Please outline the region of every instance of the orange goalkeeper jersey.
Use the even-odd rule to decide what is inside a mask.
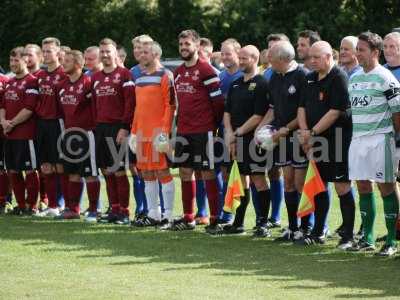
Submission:
[[[157,134],[161,132],[169,134],[171,130],[172,122],[176,106],[176,99],[172,73],[168,69],[162,68],[151,74],[141,73],[139,77],[135,79],[136,104],[132,128],[132,134],[140,135],[145,139],[151,139]]]

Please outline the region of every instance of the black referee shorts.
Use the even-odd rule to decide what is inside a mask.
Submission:
[[[272,167],[273,163],[273,154],[271,151],[269,152],[257,146],[254,141],[254,132],[252,132],[236,139],[236,159],[238,163],[240,174],[245,175],[254,175],[263,174]]]
[[[333,135],[331,136],[324,137],[328,145],[328,153],[324,154],[321,152],[325,151],[322,143],[317,141],[314,143],[313,148],[318,148],[322,150],[314,152],[314,157],[316,160],[316,164],[322,180],[325,182],[349,182],[348,154],[351,141],[351,134],[347,134],[342,137],[337,139]]]
[[[293,166],[291,167],[301,169],[303,168],[307,168],[308,164],[308,161],[305,155],[299,142],[296,134],[292,134],[287,137],[280,140],[279,144],[275,147],[273,151],[274,161],[274,165],[278,167]]]
[[[39,156],[38,158],[40,165],[47,163],[54,164],[61,163],[60,156],[60,152],[57,146],[61,137],[61,134],[64,129],[64,123],[62,119],[54,119],[48,120],[42,119],[38,119],[37,124],[37,132],[36,143]]]
[[[95,153],[96,155],[97,167],[101,169],[110,169],[114,172],[129,169],[129,159],[128,142],[123,145],[117,145],[116,140],[117,136],[120,129],[123,129],[123,125],[118,123],[100,123],[96,126],[95,133],[95,137],[96,149]]]
[[[21,171],[27,171],[34,170],[38,168],[37,159],[37,153],[35,144],[34,140],[16,140],[6,139],[4,148],[5,158],[5,164],[7,170]]]
[[[61,144],[62,154],[62,158],[61,158],[64,168],[64,172],[67,174],[79,174],[81,177],[98,176],[98,171],[95,152],[95,137],[93,131],[88,131],[81,129],[72,130],[68,129],[63,136]]]
[[[213,132],[209,131],[210,132],[191,134],[177,134],[175,142],[175,151],[173,159],[172,157],[173,167],[179,167],[190,168],[196,170],[213,170],[215,167],[214,141]]]

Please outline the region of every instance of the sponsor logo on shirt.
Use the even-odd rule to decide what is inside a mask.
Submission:
[[[257,83],[253,82],[249,84],[248,90],[251,91],[255,90],[256,86],[256,84]]]

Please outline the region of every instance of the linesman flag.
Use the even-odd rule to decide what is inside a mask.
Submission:
[[[302,217],[310,214],[315,211],[315,206],[314,197],[318,194],[327,190],[321,178],[315,162],[314,160],[310,160],[307,171],[304,185],[303,190],[301,197],[297,214],[298,217]]]
[[[240,197],[244,196],[244,192],[239,170],[238,165],[236,160],[234,160],[230,173],[229,178],[227,190],[224,203],[224,211],[232,213],[236,213],[235,212],[237,208],[240,204]]]

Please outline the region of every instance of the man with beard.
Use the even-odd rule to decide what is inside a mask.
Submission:
[[[316,42],[321,40],[321,39],[318,33],[314,31],[310,30],[303,30],[305,31],[301,31],[298,35],[297,44],[297,55],[299,60],[303,63],[303,67],[307,70],[311,70],[310,59],[309,55],[308,53],[311,46]]]
[[[35,44],[27,44],[25,47],[24,52],[27,59],[27,65],[29,73],[36,77],[41,71],[40,67],[43,61],[43,56],[41,48]],[[39,169],[40,191],[40,202],[38,207],[40,212],[44,210],[48,207],[48,199],[46,194],[45,185],[45,178],[42,172]]]
[[[264,116],[268,107],[268,93],[267,82],[262,75],[257,74],[257,67],[259,59],[259,51],[254,45],[247,45],[240,50],[239,55],[239,65],[243,75],[232,83],[227,96],[224,115],[225,137],[225,141],[229,148],[229,151],[232,159],[237,159],[242,182],[244,187],[244,196],[241,197],[239,206],[236,211],[235,217],[233,223],[223,226],[221,232],[215,233],[230,234],[240,234],[244,233],[244,220],[246,209],[250,199],[249,184],[248,177],[256,188],[260,211],[260,217],[254,232],[254,237],[267,237],[271,235],[267,225],[270,202],[270,190],[267,183],[265,174],[266,170],[267,159],[265,159],[266,152],[261,149],[256,149],[254,141],[254,131]]]
[[[27,59],[24,55],[24,47],[16,47],[10,53],[10,69],[16,75],[7,84],[0,100],[0,122],[6,139],[4,148],[5,158],[5,163],[10,179],[13,191],[17,201],[18,206],[15,207],[13,213],[17,215],[29,214],[32,215],[37,213],[37,199],[39,188],[39,181],[37,171],[37,160],[34,139],[36,132],[36,121],[33,116],[38,96],[38,91],[37,80],[33,75],[29,74],[27,66]],[[22,172],[25,172],[25,178],[23,177]]]
[[[210,212],[210,227],[216,224],[218,208],[218,190],[214,166],[214,140],[213,133],[219,125],[222,118],[224,99],[220,87],[220,80],[209,63],[198,58],[200,38],[197,32],[193,30],[184,30],[179,35],[179,51],[184,63],[175,70],[175,82],[178,100],[177,129],[177,137],[174,160],[179,169],[181,181],[183,209],[184,217],[174,221],[172,230],[191,230],[195,228],[194,213],[194,198],[196,194],[196,185],[194,179],[194,170],[201,171],[202,178],[205,182],[206,190]]]
[[[126,173],[126,169],[128,166],[126,140],[132,120],[135,102],[134,93],[134,84],[130,73],[127,69],[117,66],[116,61],[117,51],[115,42],[108,37],[100,41],[100,56],[104,69],[96,73],[92,77],[92,92],[96,121],[95,135],[96,139],[96,158],[98,166],[102,171],[105,178],[108,198],[111,203],[112,208],[110,213],[99,221],[124,225],[129,225],[129,182]]]

